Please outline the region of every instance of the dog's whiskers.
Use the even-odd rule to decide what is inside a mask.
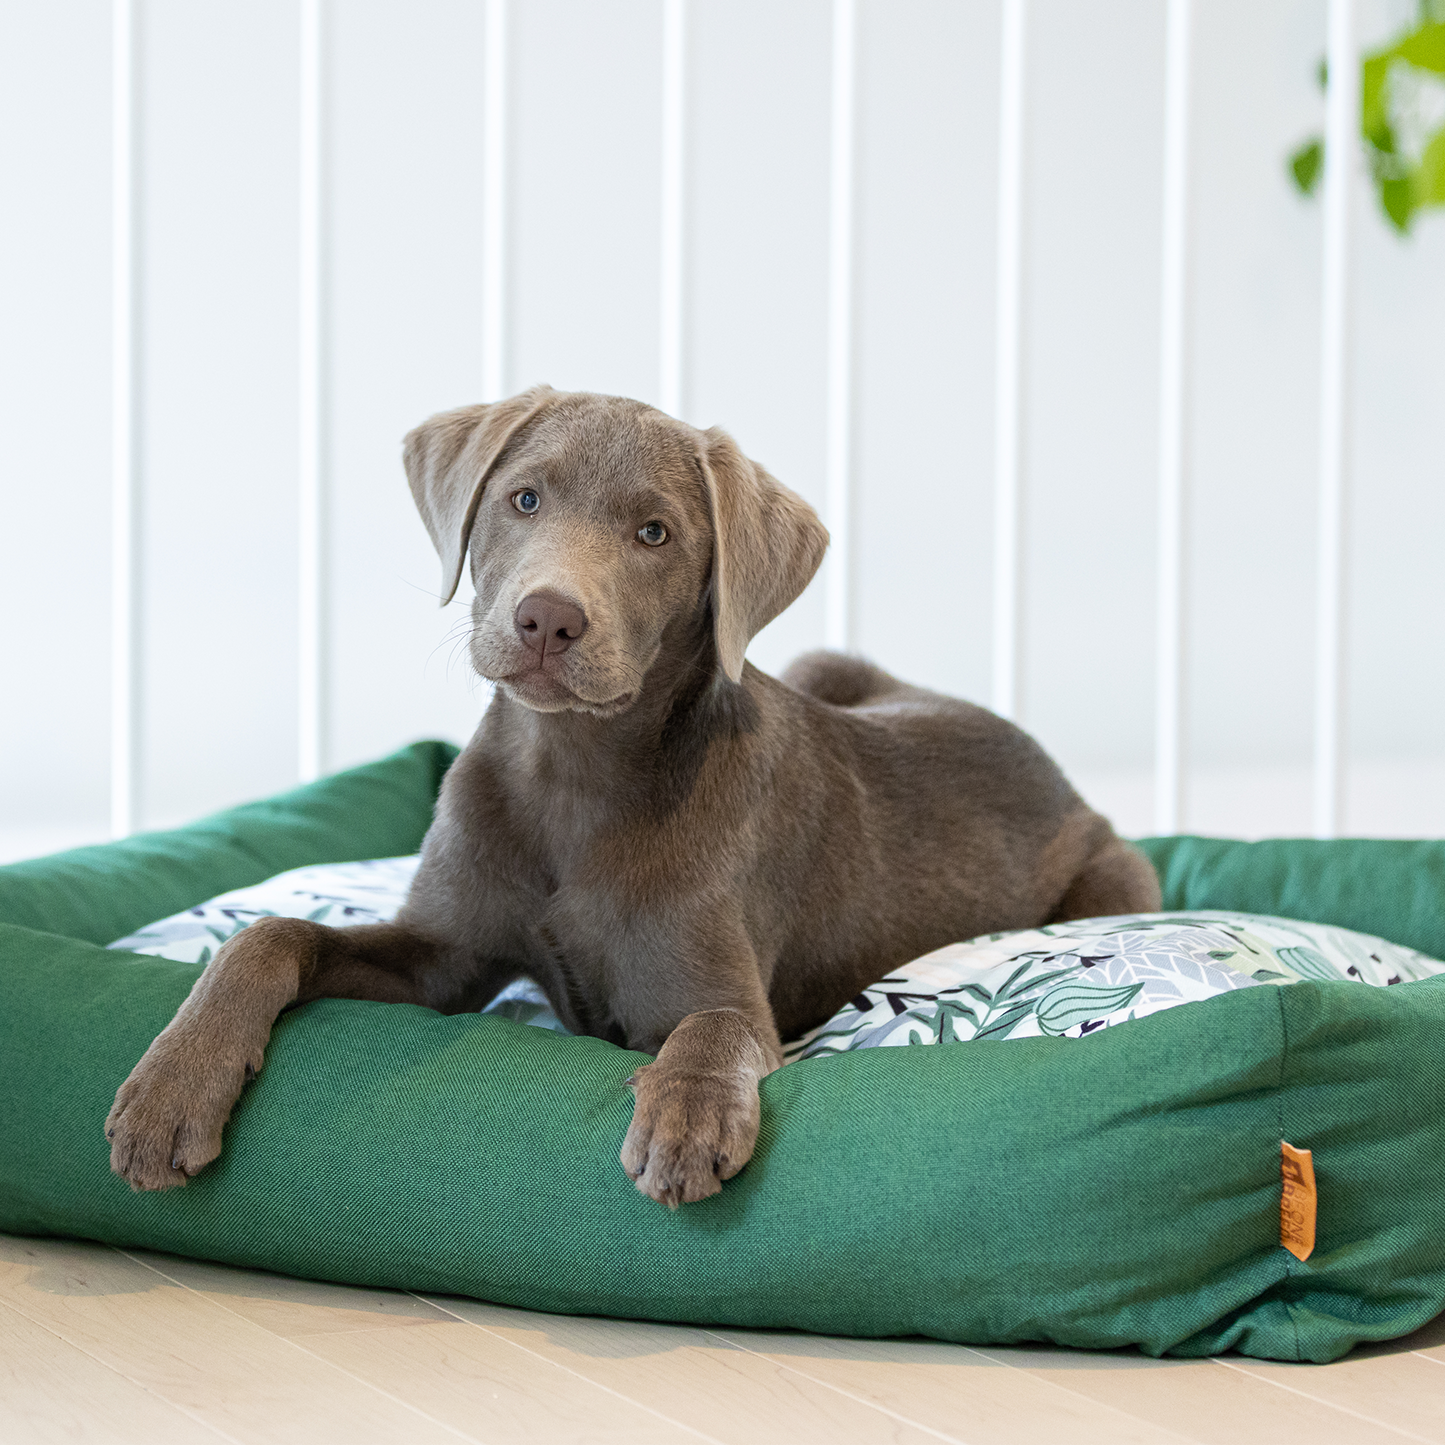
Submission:
[[[428,663],[443,646],[448,648],[445,670],[445,678],[450,683],[452,675],[452,669],[458,650],[469,644],[472,631],[472,619],[469,608],[464,615],[456,619],[438,641],[429,655]],[[468,669],[469,674],[474,677],[474,670]]]

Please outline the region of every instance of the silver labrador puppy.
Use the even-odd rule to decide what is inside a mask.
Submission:
[[[542,389],[433,417],[405,439],[407,479],[442,562],[442,600],[450,600],[469,558],[474,590],[471,660],[498,690],[474,737],[446,777],[411,894],[394,923],[337,930],[303,920],[262,919],[226,943],[120,1089],[106,1123],[114,1169],[142,1190],[180,1185],[218,1155],[229,1110],[261,1065],[272,1024],[282,1010],[323,996],[417,1003],[448,1013],[478,1009],[521,974],[537,980],[567,1027],[657,1055],[633,1076],[634,1112],[620,1160],[641,1191],[671,1206],[708,1197],[749,1161],[759,1125],[759,1079],[781,1065],[780,1039],[808,1029],[902,962],[957,939],[1057,920],[1159,908],[1159,886],[1148,861],[1121,841],[1025,732],[981,708],[906,685],[857,658],[813,653],[775,681],[743,660],[750,638],[800,594],[821,562],[828,536],[811,508],[744,455],[723,431],[700,431],[631,400]]]

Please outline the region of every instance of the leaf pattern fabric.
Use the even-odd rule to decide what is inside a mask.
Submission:
[[[949,945],[889,973],[822,1024],[784,1047],[787,1061],[859,1049],[1046,1036],[1076,1038],[1166,1009],[1240,988],[1319,980],[1386,986],[1445,972],[1445,964],[1401,945],[1329,925],[1223,911],[1193,911],[1090,919],[983,937]],[[222,943],[260,917],[306,918],[335,927],[389,921],[401,907],[420,859],[414,856],[304,867],[226,894],[137,931],[109,946],[199,964],[208,963]],[[537,984],[523,978],[503,990],[486,1012],[566,1033]]]
[[[207,964],[222,943],[257,919],[274,916],[309,919],[335,928],[390,921],[401,908],[420,861],[419,855],[308,866],[284,872],[260,884],[228,892],[195,907],[149,925],[108,946],[190,963]],[[525,1023],[566,1033],[542,990],[530,979],[521,979],[506,987],[485,1011]]]
[[[1333,926],[1226,911],[1126,915],[1065,923],[955,943],[904,966],[870,987],[821,1026],[786,1045],[788,1060],[859,1048],[1052,1035],[1073,1039],[1162,1010],[1240,988],[1312,980],[1351,980],[1380,987],[1445,972],[1445,965],[1409,948]]]

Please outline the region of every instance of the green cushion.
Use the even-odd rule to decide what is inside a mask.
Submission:
[[[236,1107],[222,1157],[181,1191],[137,1195],[110,1173],[102,1123],[116,1087],[183,998],[199,969],[0,923],[0,1230],[75,1235],[351,1283],[456,1292],[538,1309],[865,1335],[920,1334],[968,1342],[1040,1341],[1196,1355],[1232,1348],[1270,1358],[1330,1360],[1360,1341],[1404,1335],[1445,1308],[1445,1182],[1436,1166],[1445,1138],[1445,979],[1378,989],[1333,982],[1240,990],[1077,1040],[1046,1038],[916,1049],[879,1049],[793,1064],[763,1082],[763,1126],[755,1160],[716,1197],[672,1214],[638,1195],[616,1161],[632,1103],[623,1081],[642,1057],[593,1039],[562,1037],[479,1014],[447,1018],[417,1007],[322,1000],[279,1020],[262,1074]],[[271,804],[239,811],[175,833],[161,853],[93,850],[29,864],[13,886],[0,869],[0,912],[55,903],[59,925],[110,935],[286,866],[416,847],[420,766],[380,794],[353,772]],[[1313,1151],[1320,1198],[1316,1251],[1303,1264],[1279,1246],[1280,1138]],[[1365,927],[1364,914],[1337,915],[1301,888],[1287,898],[1209,894],[1210,904],[1280,913],[1285,900],[1327,920]],[[1194,840],[1161,841],[1166,877]],[[1375,931],[1424,948],[1430,940],[1368,918]],[[1404,899],[1415,880],[1379,877],[1378,889]],[[150,870],[175,858],[183,876],[167,883]],[[424,798],[447,759],[434,753]],[[376,814],[397,805],[394,833]]]
[[[261,801],[230,809],[178,829],[139,834],[115,843],[82,848],[0,867],[0,921],[106,945],[151,922],[232,889],[252,885],[289,869],[311,864],[415,853],[430,822],[440,779],[459,750],[447,742],[418,742],[386,758]]]
[[[1445,958],[1445,841],[1271,839],[1253,843],[1189,836],[1141,840],[1139,845],[1149,856],[1161,878],[1167,910],[1226,909],[1329,923],[1398,942],[1436,958]]]

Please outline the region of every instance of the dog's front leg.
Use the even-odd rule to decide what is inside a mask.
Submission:
[[[667,1038],[654,1063],[638,1069],[631,1079],[636,1099],[633,1119],[621,1152],[621,1163],[640,1191],[672,1208],[719,1193],[722,1182],[739,1172],[752,1156],[760,1121],[759,1081],[782,1064],[782,1049],[766,1002],[752,1015],[731,1007],[688,1013]]]
[[[140,1191],[180,1186],[219,1154],[224,1126],[246,1083],[260,1072],[273,1023],[285,1008],[323,997],[434,1004],[425,976],[444,962],[445,950],[435,941],[392,923],[335,929],[305,920],[270,918],[257,921],[227,941],[202,974],[170,1024],[157,1037],[119,1089],[105,1124],[113,1169]]]

